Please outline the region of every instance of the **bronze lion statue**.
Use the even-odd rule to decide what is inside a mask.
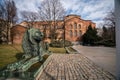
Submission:
[[[44,46],[43,42],[43,38],[44,36],[42,32],[40,32],[40,30],[35,28],[31,28],[27,30],[24,34],[22,43],[22,47],[25,54],[24,57],[27,58],[34,57],[35,56],[39,56],[40,58],[41,59],[42,59],[41,55],[43,55],[44,51],[45,44]],[[46,49],[48,49],[47,47]]]

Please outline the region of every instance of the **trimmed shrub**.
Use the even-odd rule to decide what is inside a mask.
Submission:
[[[101,45],[109,47],[111,47],[115,46],[115,42],[114,42],[111,40],[103,40],[95,43],[96,46]]]
[[[58,40],[53,40],[52,42],[51,40],[50,46],[53,47],[64,47],[64,42],[65,44],[65,48],[66,47],[74,45],[69,41],[65,40],[65,43],[64,41],[64,40],[58,41],[60,40],[56,41]]]

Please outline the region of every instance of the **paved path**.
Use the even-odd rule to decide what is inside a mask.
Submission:
[[[105,71],[101,68],[96,65],[90,60],[81,54],[53,54],[49,57],[51,57],[51,59],[46,67],[43,71],[40,77],[39,76],[39,80],[115,80],[113,76],[109,73]]]
[[[116,75],[116,48],[104,47],[97,47],[83,46],[78,45],[74,46],[74,48],[75,49],[81,54],[82,54],[87,57],[91,60],[96,64],[101,67],[107,71],[109,71],[111,74]]]

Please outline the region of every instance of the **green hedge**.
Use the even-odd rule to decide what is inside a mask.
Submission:
[[[94,43],[96,46],[101,45],[108,46],[106,47],[111,47],[115,46],[115,42],[114,42],[111,40],[104,40]]]
[[[52,42],[51,40],[50,46],[53,47],[64,47],[64,42],[65,44],[65,48],[66,47],[74,45],[69,41],[65,40],[65,43],[64,41],[64,40],[59,41],[55,40],[53,40]]]

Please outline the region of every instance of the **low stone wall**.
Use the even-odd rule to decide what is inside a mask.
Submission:
[[[69,47],[65,47],[67,53],[70,54],[72,53],[73,54],[79,53],[75,50],[76,51],[71,51],[70,52]],[[71,48],[72,48],[72,47],[71,46]]]
[[[47,59],[41,66],[38,71],[34,74],[34,78],[35,80],[39,80],[39,78],[41,74],[51,59],[52,55],[50,55]]]

